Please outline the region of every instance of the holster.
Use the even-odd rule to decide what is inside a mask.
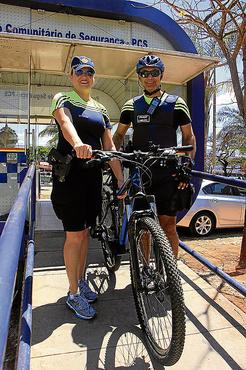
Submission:
[[[187,188],[183,189],[177,189],[171,199],[171,210],[173,207],[173,210],[178,211],[180,211],[184,209],[190,209],[191,205],[192,207],[193,199],[193,195],[195,191],[194,188],[194,186],[190,183]]]
[[[48,156],[48,161],[52,166],[53,170],[53,174],[57,177],[60,182],[64,182],[69,172],[71,166],[71,162],[73,158],[72,155],[68,154],[64,156],[56,149],[52,148],[49,153]]]

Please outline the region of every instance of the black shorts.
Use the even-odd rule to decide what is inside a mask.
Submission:
[[[176,172],[174,168],[165,169],[167,168],[153,168],[151,172],[152,172],[152,181],[151,185],[146,187],[146,194],[152,194],[155,196],[157,211],[158,215],[177,216],[176,215],[179,209],[179,206],[177,200],[177,183],[172,175],[172,174]]]
[[[81,231],[95,224],[97,215],[100,213],[101,207],[102,172],[100,168],[81,169],[75,166],[72,166],[68,175],[66,178],[65,182],[59,182],[55,175],[53,178],[53,187],[51,195],[51,198],[54,210],[58,218],[61,219],[65,231]]]

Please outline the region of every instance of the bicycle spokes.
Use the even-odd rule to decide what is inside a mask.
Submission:
[[[180,280],[177,276],[177,272],[176,263],[172,254],[170,245],[159,225],[151,218],[146,217],[136,221],[135,238],[131,240],[131,273],[133,290],[137,311],[141,326],[149,342],[154,355],[165,364],[174,364],[180,356],[182,352],[184,340],[184,314],[183,299],[179,292],[181,291]],[[175,320],[179,321],[180,325],[180,329],[174,324]]]

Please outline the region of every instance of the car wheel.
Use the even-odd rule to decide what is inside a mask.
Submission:
[[[210,234],[215,228],[215,219],[213,215],[213,214],[207,212],[203,212],[195,215],[192,219],[190,225],[190,229],[192,233],[193,234],[199,236],[206,236]]]

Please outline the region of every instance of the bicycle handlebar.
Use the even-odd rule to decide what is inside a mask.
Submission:
[[[109,161],[113,158],[120,158],[128,160],[141,158],[143,159],[157,156],[161,158],[169,157],[177,155],[179,153],[190,151],[193,149],[193,145],[186,145],[188,146],[184,146],[165,148],[159,148],[157,147],[147,152],[143,152],[139,150],[134,151],[130,153],[120,152],[122,151],[109,151],[97,150],[93,150],[92,153],[96,158],[92,158],[87,162],[100,163]]]
[[[190,151],[194,148],[192,145],[172,147],[168,148],[160,148],[156,145],[153,145],[153,149],[147,152],[143,152],[139,150],[134,151],[130,153],[126,153],[121,151],[112,151],[96,150],[92,150],[92,158],[88,160],[84,163],[84,167],[90,167],[99,166],[106,162],[110,162],[113,158],[121,160],[125,160],[127,162],[135,162],[141,163],[141,161],[152,159],[154,160],[163,159],[168,159],[168,158],[172,159],[176,158],[179,153]]]

